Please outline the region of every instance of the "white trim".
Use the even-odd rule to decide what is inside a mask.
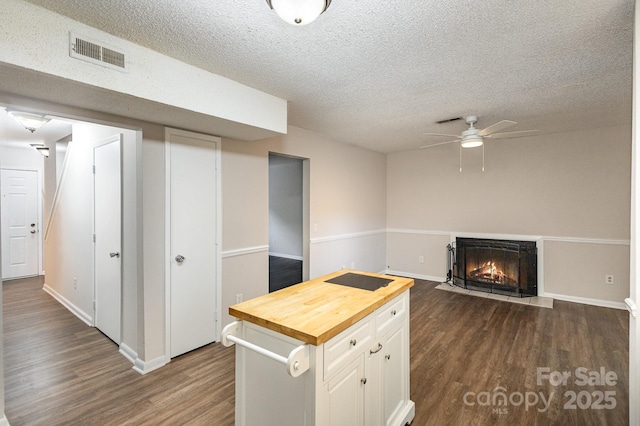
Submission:
[[[618,302],[599,299],[587,298],[576,296],[565,295],[552,293],[543,293],[538,296],[554,298],[553,299],[557,300],[578,303],[602,307],[626,310],[626,306],[624,302]]]
[[[540,241],[545,237],[539,236],[530,235],[508,234],[502,234],[480,233],[454,232],[451,233],[452,243],[457,237],[464,238],[491,239],[504,240],[527,241]]]
[[[585,238],[569,237],[560,237],[546,236],[542,238],[546,241],[561,242],[573,243],[592,244],[617,245],[630,246],[630,240],[608,239]]]
[[[379,230],[374,230],[355,233],[349,234],[343,234],[325,237],[311,239],[311,244],[315,244],[346,239],[358,238],[361,237],[380,234],[384,234],[388,231],[385,229],[377,229]]]
[[[289,259],[302,261],[303,259],[303,257],[302,256],[298,256],[285,254],[279,253],[269,252],[269,256],[273,256],[283,258]]]
[[[383,274],[400,276],[405,277],[423,280],[438,282],[443,282],[447,279],[444,277],[440,277],[410,273],[388,269],[383,272]]]
[[[3,413],[1,418],[0,419],[0,426],[10,426],[10,424],[5,414]]]
[[[133,369],[143,374],[162,366],[171,361],[171,262],[172,258],[171,253],[171,148],[170,135],[176,135],[196,139],[205,140],[213,144],[215,148],[216,202],[216,240],[215,249],[216,279],[216,322],[215,341],[219,341],[222,327],[222,255],[221,251],[222,243],[222,208],[221,163],[222,141],[220,137],[171,128],[165,127],[164,153],[165,157],[165,198],[164,202],[165,218],[165,233],[164,238],[165,250],[165,353],[163,357],[151,361],[151,366],[138,366],[138,361]]]
[[[421,230],[412,229],[392,228],[388,228],[387,231],[389,233],[413,234],[420,235],[429,235],[446,236],[450,236],[454,232],[447,231],[443,231]]]
[[[167,364],[165,356],[164,355],[154,359],[150,361],[146,362],[138,358],[135,359],[134,366],[131,368],[135,371],[143,375],[160,368]]]
[[[135,364],[136,360],[137,360],[138,356],[137,352],[124,343],[120,343],[119,348],[119,352],[133,364]]]
[[[232,250],[224,251],[222,253],[222,259],[233,257],[247,255],[262,252],[267,252],[269,248],[269,245],[250,247]]]
[[[453,237],[475,238],[498,239],[532,241],[542,240],[547,241],[574,243],[615,245],[630,245],[630,240],[616,239],[589,238],[577,237],[551,236],[508,234],[477,233],[449,231],[421,230],[414,229],[388,228],[387,232],[392,233],[422,235],[447,236]]]
[[[43,290],[51,295],[55,299],[64,306],[72,313],[89,326],[93,326],[93,320],[91,316],[87,314],[63,296],[45,283],[43,287]]]

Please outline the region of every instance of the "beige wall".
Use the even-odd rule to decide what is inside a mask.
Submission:
[[[388,154],[388,220],[389,234],[388,263],[390,269],[433,278],[443,278],[445,273],[445,248],[448,236],[463,233],[516,236],[531,240],[540,237],[545,241],[544,264],[545,291],[559,296],[619,302],[628,294],[629,272],[624,260],[628,256],[630,196],[630,150],[631,130],[627,125],[518,139],[488,141],[485,150],[485,172],[481,172],[482,162],[482,149],[463,150],[463,171],[459,173],[459,147],[453,144],[415,151]],[[439,257],[437,262],[418,263],[419,255]],[[605,287],[604,274],[615,274],[615,285]],[[585,281],[585,273],[572,273],[573,268],[594,273]],[[568,254],[567,244],[581,254]]]
[[[273,152],[308,159],[310,168],[310,276],[314,277],[338,269],[343,266],[378,272],[385,270],[386,252],[386,155],[335,142],[315,133],[290,126],[287,135],[254,142],[248,142],[223,139],[222,146],[223,264],[222,301],[223,325],[232,320],[227,314],[229,305],[235,304],[237,294],[242,294],[245,300],[268,292],[268,153]]]

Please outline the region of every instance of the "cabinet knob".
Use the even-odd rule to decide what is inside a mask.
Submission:
[[[390,354],[386,354],[388,355],[385,355],[385,359],[388,360],[390,360]]]
[[[366,378],[361,378],[361,382],[364,386],[366,384],[367,380]]]
[[[355,340],[357,339],[351,339],[350,341],[350,345],[352,346],[356,346],[357,341]]]
[[[397,311],[396,310],[392,310],[391,313],[394,317],[397,313]]]

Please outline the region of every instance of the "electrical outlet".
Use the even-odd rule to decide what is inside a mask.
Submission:
[[[419,256],[418,262],[420,263],[424,263],[424,256]]]
[[[241,303],[243,300],[243,294],[237,294],[236,297],[236,303]]]
[[[613,285],[614,283],[614,276],[612,275],[606,275],[605,278],[605,283],[609,285]]]
[[[77,278],[74,277],[73,280],[73,286],[74,290],[77,289]]]

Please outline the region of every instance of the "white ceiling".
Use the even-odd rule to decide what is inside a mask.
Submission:
[[[520,123],[508,131],[539,129],[542,134],[631,123],[633,0],[487,0],[475,3],[469,0],[333,0],[327,12],[305,27],[295,27],[282,22],[263,0],[27,0],[36,4],[133,42],[289,101],[289,124],[324,134],[338,141],[359,145],[383,152],[413,149],[435,141],[424,137],[423,132],[458,133],[466,128],[462,121],[439,125],[435,121],[457,116],[478,115],[480,129],[505,118]]]

